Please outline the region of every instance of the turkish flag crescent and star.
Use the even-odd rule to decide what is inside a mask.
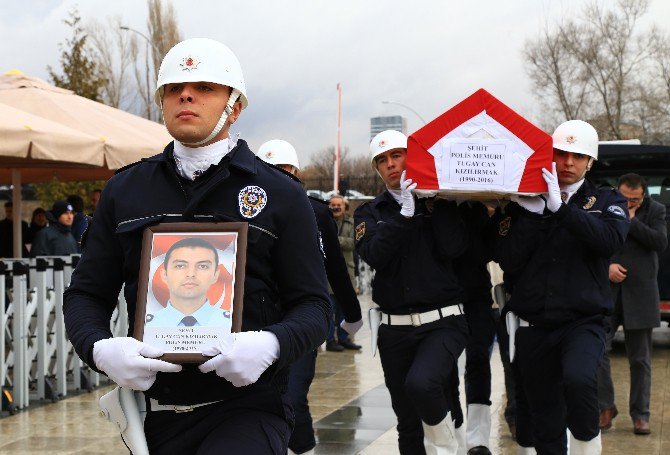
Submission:
[[[551,169],[553,154],[552,137],[528,121],[483,89],[479,90],[408,137],[406,165],[407,177],[418,183],[417,190],[434,190],[458,193],[487,192],[509,194],[536,194],[546,192],[547,188],[541,172],[542,168]]]

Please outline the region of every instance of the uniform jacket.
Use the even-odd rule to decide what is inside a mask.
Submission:
[[[659,295],[657,276],[658,272],[658,256],[668,245],[667,225],[665,219],[666,208],[661,204],[646,197],[631,222],[630,230],[623,246],[611,259],[611,263],[618,263],[627,269],[627,277],[622,283],[611,283],[615,303],[620,295],[621,300],[624,328],[629,329],[646,329],[660,326]]]
[[[468,234],[468,245],[466,251],[454,261],[454,266],[459,282],[463,289],[464,293],[463,301],[465,305],[475,305],[479,308],[484,307],[491,308],[493,302],[491,292],[491,277],[486,266],[492,257],[490,227],[491,222],[485,205],[480,202],[463,202],[457,207],[465,224]]]
[[[442,200],[417,200],[415,215],[408,219],[400,214],[400,206],[389,192],[386,191],[372,201],[361,206],[355,211],[356,249],[361,258],[376,270],[372,286],[374,302],[378,304],[383,312],[390,314],[407,314],[425,311],[461,303],[461,290],[454,272],[453,259],[462,254],[466,249],[468,235],[463,221],[455,203]]]
[[[61,224],[56,221],[52,221],[50,225],[37,232],[33,241],[31,248],[30,257],[56,255],[61,256],[79,253],[79,245],[72,233],[70,228]]]
[[[512,296],[506,308],[532,324],[552,328],[561,326],[581,318],[611,313],[613,307],[608,276],[609,258],[622,247],[630,226],[626,199],[616,190],[609,188],[599,189],[586,180],[577,192],[554,214],[548,211],[543,215],[534,214],[513,203],[508,204],[505,217],[498,223],[498,233],[495,246],[495,258],[505,273],[506,286],[511,280]]]
[[[0,257],[6,258],[10,258],[14,257],[13,252],[13,221],[5,218],[6,219],[0,220]],[[28,237],[28,224],[23,220],[21,221],[22,231],[22,257],[28,257],[29,255],[26,245]]]
[[[325,268],[329,286],[329,292],[334,294],[347,322],[356,322],[362,319],[360,304],[357,297],[348,273],[342,249],[338,240],[336,225],[328,206],[325,202],[309,197],[313,208],[322,242]]]
[[[243,221],[249,223],[242,331],[267,330],[276,335],[280,345],[279,358],[254,385],[237,389],[214,373],[202,374],[193,366],[185,366],[182,372],[175,374],[159,374],[148,395],[164,403],[183,404],[201,403],[253,392],[255,388],[273,386],[284,392],[286,386],[288,365],[323,342],[327,332],[328,300],[326,281],[314,215],[302,186],[290,177],[256,158],[244,141],[239,140],[237,146],[217,165],[211,167],[194,182],[181,178],[175,171],[172,142],[163,152],[117,173],[107,184],[88,232],[82,257],[73,275],[71,284],[65,294],[64,310],[67,333],[80,357],[93,368],[93,343],[111,336],[109,321],[123,283],[132,334],[135,315],[142,233],[147,226],[158,223],[185,222]]]
[[[355,248],[354,237],[355,236],[353,219],[348,214],[336,219],[339,243],[347,266],[349,276],[352,284],[356,282],[355,273],[354,252]]]

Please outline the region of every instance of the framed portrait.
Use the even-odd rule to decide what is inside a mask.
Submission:
[[[143,234],[134,334],[134,338],[166,351],[161,359],[174,363],[201,363],[209,359],[201,354],[205,348],[222,343],[232,343],[232,333],[241,331],[248,224],[243,222],[223,222],[219,223],[163,223],[148,227]]]

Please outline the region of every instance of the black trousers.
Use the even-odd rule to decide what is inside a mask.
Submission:
[[[465,379],[466,404],[478,404],[491,405],[490,397],[491,393],[491,376],[490,353],[496,331],[496,323],[489,299],[469,301],[464,307],[466,319],[470,329],[470,333],[465,350],[466,354]]]
[[[446,317],[434,322],[416,327],[381,324],[378,335],[378,345],[386,384],[391,396],[393,409],[398,419],[399,447],[401,455],[425,455],[422,422],[433,426],[443,421],[448,412],[452,412],[456,427],[461,427],[463,420],[463,416],[459,401],[457,361],[467,342],[468,328],[464,315]]]
[[[493,315],[496,325],[496,335],[498,342],[501,361],[503,366],[504,374],[505,386],[507,401],[504,413],[504,416],[507,423],[516,425],[516,384],[513,369],[509,357],[509,337],[507,330],[505,318],[500,317],[500,309],[493,309]]]
[[[289,376],[288,393],[292,403],[295,415],[295,426],[290,438],[288,446],[295,453],[300,454],[314,448],[316,444],[313,427],[313,422],[309,407],[308,398],[308,393],[315,374],[315,367],[317,355],[317,350],[310,352],[291,365]]]
[[[604,330],[601,316],[580,320],[560,328],[552,329],[537,327],[520,327],[516,333],[516,356],[513,364],[521,380],[525,401],[517,395],[517,406],[522,407],[527,403],[532,423],[533,444],[538,454],[563,454],[567,453],[566,426],[577,440],[589,441],[599,434],[599,418],[597,372],[604,352]],[[524,424],[518,420],[519,426]]]
[[[150,454],[155,455],[189,455],[193,454],[202,455],[216,454],[245,455],[285,455],[293,425],[293,413],[288,396],[270,388],[256,389],[255,393],[197,408],[190,412],[178,413],[171,411],[148,411],[144,427]]]

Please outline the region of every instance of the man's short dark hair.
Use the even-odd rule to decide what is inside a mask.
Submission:
[[[97,188],[95,189],[94,189],[90,192],[93,193],[101,193],[102,191],[102,189]]]
[[[635,173],[628,173],[621,176],[618,180],[618,187],[620,187],[624,184],[632,189],[636,189],[642,187],[645,194],[647,191],[647,185],[645,180],[642,176]]]
[[[201,238],[190,237],[182,239],[174,243],[167,251],[165,255],[163,264],[166,271],[168,266],[169,259],[173,251],[179,248],[202,248],[211,250],[214,254],[215,268],[219,266],[219,261],[218,250],[209,242]]]

